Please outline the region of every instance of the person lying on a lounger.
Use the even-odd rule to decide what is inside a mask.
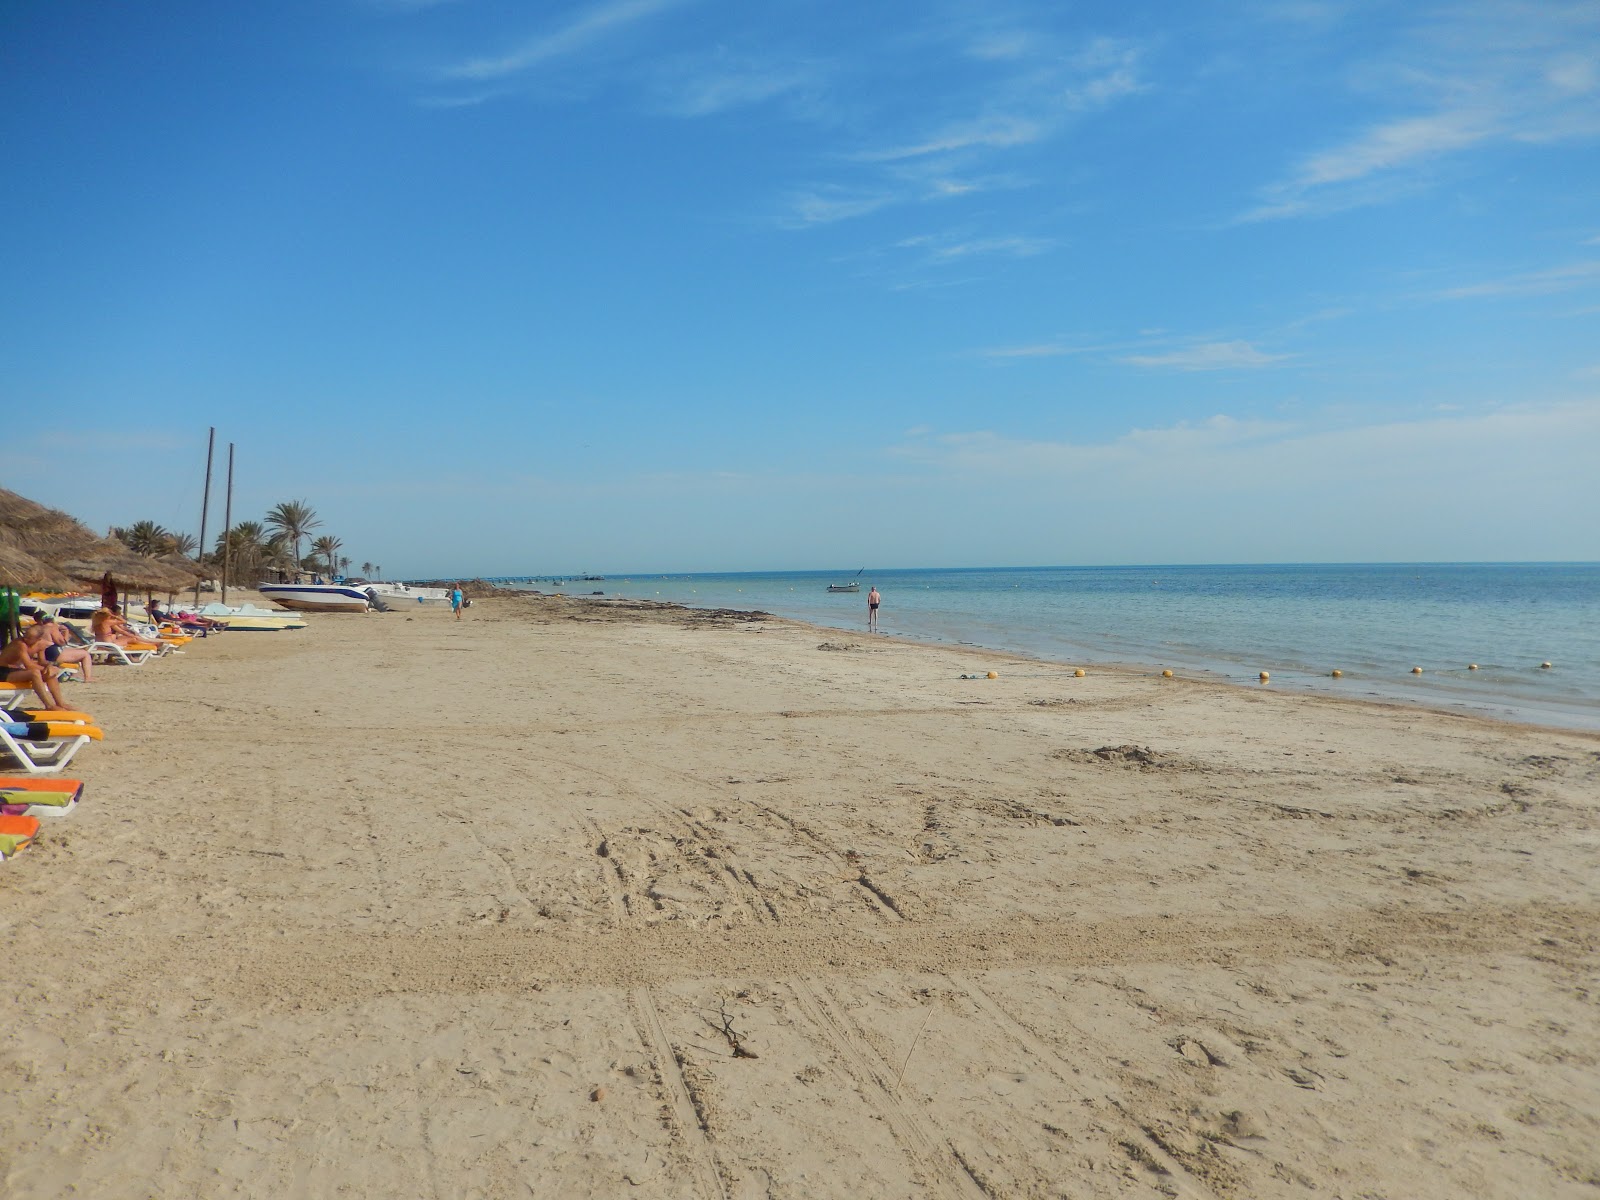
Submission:
[[[92,655],[88,646],[73,644],[73,636],[63,623],[57,622],[50,614],[42,614],[36,620],[36,624],[23,632],[23,636],[36,656],[59,667],[63,665],[75,665],[79,670],[85,683],[92,682]]]
[[[131,649],[160,649],[158,645],[141,636],[120,616],[121,606],[114,604],[108,608],[104,607],[96,611],[91,618],[91,630],[95,640],[110,643]]]
[[[61,692],[57,678],[59,671],[44,659],[42,652],[36,652],[25,637],[18,637],[7,644],[0,651],[0,682],[30,682],[36,695],[47,709],[65,710],[69,708]]]

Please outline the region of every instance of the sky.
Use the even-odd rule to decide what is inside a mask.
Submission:
[[[209,426],[219,440],[214,535],[228,444],[235,448],[235,521],[305,498],[352,559],[398,576],[1133,563],[1600,560],[1600,4],[1581,2],[941,0],[551,0],[279,0],[267,5],[0,0],[0,393],[11,413],[0,452],[0,484],[103,528],[146,520],[197,533]]]

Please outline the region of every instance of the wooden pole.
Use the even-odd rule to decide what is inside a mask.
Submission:
[[[203,567],[206,550],[205,542],[209,495],[211,481],[215,431],[214,427],[208,427],[208,448],[204,487],[197,559]],[[200,606],[201,579],[197,579],[195,585],[195,603],[197,610]]]
[[[229,442],[228,454],[227,488],[226,493],[223,567],[221,585],[221,602],[226,606],[231,560],[231,503],[233,491],[234,444]]]

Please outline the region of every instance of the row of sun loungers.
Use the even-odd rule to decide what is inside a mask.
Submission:
[[[72,814],[84,794],[83,781],[61,777],[82,749],[105,736],[87,712],[37,708],[38,699],[29,684],[0,681],[0,862],[10,859],[33,843],[43,822]],[[142,649],[97,641],[89,648],[97,661],[137,667],[174,651],[190,638],[171,634],[152,634],[152,648]]]

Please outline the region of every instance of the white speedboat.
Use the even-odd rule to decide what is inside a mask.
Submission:
[[[317,612],[367,612],[370,603],[368,594],[360,588],[343,584],[261,583],[256,589],[264,598],[291,610]]]

